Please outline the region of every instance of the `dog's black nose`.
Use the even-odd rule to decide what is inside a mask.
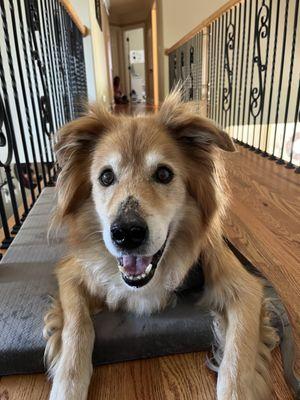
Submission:
[[[120,248],[126,250],[134,249],[142,245],[146,238],[148,233],[148,229],[146,223],[142,219],[138,219],[130,222],[128,221],[119,221],[114,223],[111,227],[111,237],[114,243]]]

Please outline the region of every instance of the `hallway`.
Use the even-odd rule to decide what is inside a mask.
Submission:
[[[44,314],[41,310],[49,296],[48,286],[42,287],[39,274],[26,273],[26,267],[40,267],[39,272],[49,272],[48,284],[53,277],[54,260],[57,255],[55,245],[65,246],[63,240],[57,239],[53,247],[47,242],[46,223],[51,211],[43,215],[36,211],[47,190],[53,194],[61,168],[55,153],[58,132],[64,125],[81,116],[87,103],[97,103],[116,114],[156,113],[173,87],[181,85],[180,99],[185,102],[193,102],[201,115],[210,118],[236,142],[237,153],[224,154],[232,196],[224,227],[224,235],[232,251],[245,267],[266,278],[280,298],[279,304],[281,344],[273,352],[271,375],[274,386],[273,400],[291,400],[300,396],[300,237],[300,59],[299,0],[213,0],[206,2],[195,0],[21,0],[0,0],[0,257],[4,256],[0,265],[0,292],[6,296],[0,307],[0,332],[11,323],[14,327],[0,344],[0,360],[5,373],[0,378],[0,400],[45,400],[49,398],[50,383],[43,371],[42,353],[45,347],[42,331]],[[216,396],[216,374],[205,366],[210,353],[204,352],[176,354],[178,347],[173,346],[174,355],[164,351],[165,356],[102,365],[94,368],[89,393],[89,400],[214,400]],[[31,305],[29,297],[36,297],[40,310],[23,311]],[[9,299],[16,300],[17,311],[8,308]],[[18,254],[7,262],[4,257],[10,252]],[[10,283],[18,289],[6,294]],[[33,260],[39,253],[42,259],[40,264]],[[164,346],[163,338],[157,336],[155,340]],[[19,288],[26,291],[26,296],[18,295]],[[14,366],[6,373],[8,361]],[[26,323],[32,319],[31,326],[24,330]],[[111,334],[112,340],[118,341],[117,335]],[[40,232],[42,217],[45,227]],[[101,365],[103,352],[97,361]],[[147,357],[142,346],[142,357]]]
[[[229,182],[232,192],[232,197],[225,226],[225,233],[230,241],[274,286],[284,302],[294,324],[294,333],[299,332],[298,320],[299,322],[300,278],[297,263],[299,257],[298,234],[298,208],[300,193],[297,176],[263,158],[256,159],[257,155],[237,145],[237,153],[226,154],[226,160]],[[90,398],[94,400],[123,400],[146,399],[161,400],[194,399],[213,400],[215,396],[216,375],[205,366],[210,354],[205,352],[167,356],[107,365],[95,368],[90,389]],[[0,399],[6,400],[6,392],[9,399],[28,400],[26,399],[47,400],[50,388],[49,383],[44,375],[32,375],[30,376],[13,376],[0,378]],[[274,387],[274,400],[292,400],[293,396],[283,376],[282,359],[279,348],[276,348],[273,353],[272,379]],[[117,106],[115,112],[129,114],[136,113],[153,112],[153,106],[141,105]],[[256,172],[252,168],[253,162],[256,162]],[[295,343],[300,343],[299,336]],[[274,187],[274,176],[277,182]]]

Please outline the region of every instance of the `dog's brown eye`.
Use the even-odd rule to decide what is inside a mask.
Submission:
[[[172,180],[174,175],[171,169],[165,166],[162,166],[158,167],[154,175],[154,178],[158,183],[167,184]]]
[[[109,186],[114,182],[115,178],[114,172],[110,169],[105,169],[101,174],[99,178],[100,183],[104,186]]]

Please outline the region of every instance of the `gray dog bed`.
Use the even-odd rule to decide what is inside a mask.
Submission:
[[[64,254],[63,232],[59,233],[55,240],[51,239],[51,244],[47,244],[47,233],[49,218],[54,202],[54,188],[45,188],[1,262],[0,267],[0,375],[32,373],[44,371],[43,358],[45,342],[42,336],[43,317],[51,301],[50,296],[56,293],[56,284],[53,274],[54,265]],[[93,358],[95,365],[179,353],[208,350],[212,343],[212,320],[208,309],[201,308],[196,304],[202,287],[191,288],[187,281],[180,291],[173,295],[177,298],[176,306],[171,306],[162,312],[146,317],[138,317],[129,313],[104,311],[94,317],[96,336]],[[274,321],[282,338],[283,354],[286,376],[296,392],[299,393],[299,382],[293,374],[291,362],[293,351],[290,326],[284,309],[271,286],[267,288],[268,293],[273,299],[277,317]],[[252,269],[251,265],[233,248],[232,249],[246,267]]]

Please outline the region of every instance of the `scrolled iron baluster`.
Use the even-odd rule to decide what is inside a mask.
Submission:
[[[232,98],[232,90],[233,70],[233,66],[234,62],[233,62],[235,42],[235,26],[231,21],[226,28],[225,50],[224,67],[224,82],[222,102],[223,104],[223,109],[226,113],[231,108]]]
[[[270,9],[268,5],[265,0],[263,0],[260,8],[256,16],[254,43],[255,49],[255,55],[253,61],[253,67],[257,74],[258,78],[258,86],[252,85],[250,92],[250,111],[255,121],[258,116],[262,113],[265,93],[265,78],[267,67],[267,59],[266,54],[263,59],[262,50],[262,41],[266,40],[266,48],[268,47],[268,43],[270,35]],[[254,139],[251,146],[254,147]]]

